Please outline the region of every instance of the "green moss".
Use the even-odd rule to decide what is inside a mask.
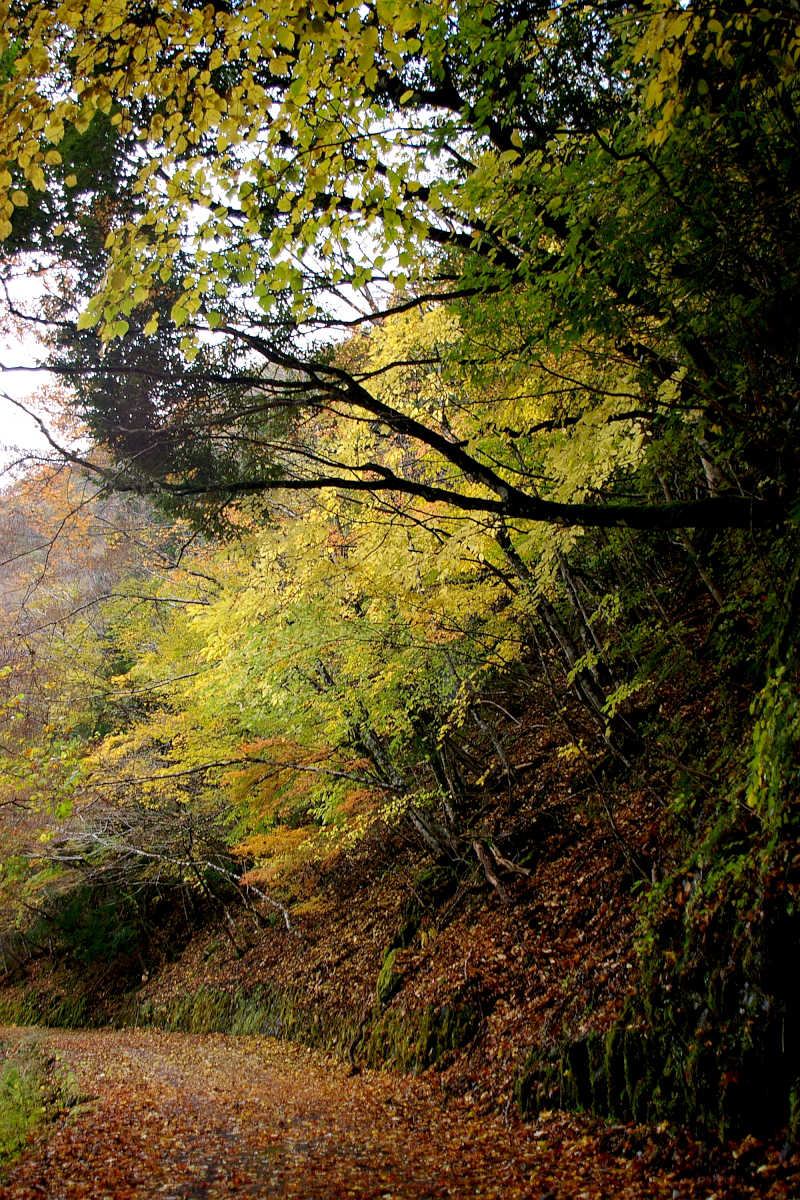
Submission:
[[[590,1111],[600,1116],[645,1122],[670,1116],[662,1087],[664,1063],[663,1051],[656,1039],[649,1037],[640,1029],[619,1021],[607,1034],[591,1033],[586,1037],[530,1051],[516,1074],[514,1089],[516,1102],[522,1115],[533,1115],[542,1109],[556,1107]]]
[[[607,1052],[606,1039],[598,1034],[592,1034],[587,1039],[587,1056],[589,1079],[589,1091],[590,1097],[588,1107],[594,1112],[602,1116],[607,1116],[609,1111],[608,1080],[606,1066]]]
[[[480,1020],[480,1012],[474,1004],[455,1001],[451,1004],[438,1007],[430,1005],[418,1013],[412,1014],[392,1010],[382,1013],[377,1013],[362,1041],[362,1052],[368,1066],[395,1065],[404,1070],[419,1070],[436,1064],[448,1053],[462,1048],[475,1036]]]
[[[397,949],[389,949],[386,954],[377,979],[376,989],[377,1001],[380,1006],[385,1007],[399,990],[403,981],[403,973],[395,970],[395,966],[397,958]]]
[[[476,1033],[480,1018],[479,1014],[472,1004],[454,1003],[435,1009],[431,1006],[426,1008],[418,1043],[421,1061],[421,1065],[431,1065],[437,1062],[448,1052],[458,1050],[467,1044]]]
[[[43,1100],[44,1074],[36,1058],[30,1053],[14,1049],[3,1063],[0,1073],[0,1168],[15,1158],[26,1143],[30,1132],[45,1118],[45,1107]]]
[[[333,1050],[346,1056],[358,1031],[357,1022],[326,1013],[317,1006],[309,1007],[302,992],[285,991],[262,984],[251,989],[234,991],[202,987],[193,993],[163,1002],[133,997],[118,1010],[114,1023],[118,1027],[141,1026],[196,1033],[220,1032],[241,1036],[267,1036],[303,1042],[314,1047]]]
[[[776,1056],[759,1048],[744,1053],[733,1039],[737,1029],[729,1025],[720,1031],[709,1025],[701,1026],[702,1034],[678,1043],[668,1012],[656,1027],[630,1023],[636,1008],[631,1003],[623,1018],[604,1036],[598,1034],[530,1051],[516,1073],[514,1088],[515,1100],[522,1115],[533,1115],[543,1109],[558,1107],[589,1111],[598,1115],[645,1123],[666,1121],[688,1125],[706,1136],[721,1137],[743,1129],[788,1129],[790,1140],[796,1141],[800,1132],[800,1075],[788,1081],[775,1069]],[[725,1069],[730,1062],[739,1062],[739,1070]],[[789,1045],[786,1034],[782,1046]]]
[[[608,1116],[619,1118],[624,1116],[626,1109],[625,1043],[625,1032],[621,1026],[617,1025],[610,1031],[605,1040],[604,1074],[605,1074]]]
[[[15,992],[0,997],[0,1024],[26,1026],[38,1025],[65,1028],[78,1028],[89,1027],[102,1023],[100,1016],[94,1012],[86,995],[81,993],[76,994],[40,991],[28,991],[22,995]]]
[[[4,1168],[8,1166],[27,1145],[31,1132],[56,1112],[75,1103],[79,1098],[72,1082],[64,1073],[55,1073],[50,1062],[43,1056],[35,1036],[25,1036],[22,1040],[0,1044],[0,1054],[3,1060],[0,1070],[0,1179]]]
[[[789,1137],[790,1141],[796,1144],[800,1141],[800,1077],[795,1080],[790,1092],[790,1104]]]

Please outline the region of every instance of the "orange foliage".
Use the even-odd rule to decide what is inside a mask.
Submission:
[[[292,828],[281,825],[266,833],[254,834],[247,838],[232,849],[232,853],[238,857],[245,858],[259,858],[269,856],[285,855],[297,849],[309,840],[309,831],[308,827]]]
[[[368,788],[355,788],[347,793],[340,807],[341,813],[348,817],[369,811],[379,798],[373,790]]]

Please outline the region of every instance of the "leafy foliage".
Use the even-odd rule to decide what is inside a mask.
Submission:
[[[9,550],[0,699],[9,821],[2,886],[18,916],[29,903],[84,966],[123,950],[135,958],[155,936],[167,890],[190,918],[213,910],[238,956],[247,950],[230,908],[241,900],[250,932],[318,914],[322,878],[377,846],[412,847],[456,878],[474,872],[504,905],[530,873],[535,817],[519,818],[524,775],[550,761],[595,805],[641,902],[639,1000],[613,1029],[570,1043],[554,1069],[572,1074],[566,1093],[588,1105],[607,1072],[655,1045],[659,1070],[626,1083],[632,1114],[689,1118],[713,1133],[753,1119],[748,1097],[776,1062],[778,1022],[797,1023],[778,943],[796,944],[797,622],[798,267],[796,15],[792,9],[649,2],[640,7],[463,1],[180,3],[163,12],[123,0],[11,6],[1,31],[0,232],[15,270],[51,279],[42,323],[49,364],[73,385],[66,401],[92,434],[59,449],[73,470],[22,478],[4,498]],[[619,819],[618,789],[664,793],[662,840]],[[440,1003],[417,1060],[474,1035],[478,1020]],[[404,986],[402,941],[390,944],[377,979],[387,1040]],[[797,1108],[798,1045],[790,1040],[768,1121],[784,1123]],[[536,711],[551,740],[531,758],[517,753]],[[430,932],[416,911],[408,939]]]
[[[23,225],[30,197],[81,184],[77,168],[62,179],[65,161],[85,162],[92,150],[80,141],[97,124],[108,169],[91,182],[75,217],[106,225],[102,282],[76,260],[77,281],[64,297],[62,336],[77,338],[60,369],[95,380],[79,402],[128,467],[118,486],[154,486],[173,501],[199,496],[216,505],[238,493],[263,493],[288,484],[402,492],[468,510],[563,524],[741,527],[784,519],[794,502],[795,374],[791,313],[797,305],[797,214],[793,195],[797,39],[789,13],[777,12],[762,51],[763,18],[749,9],[641,8],[476,4],[330,4],[324,20],[294,1],[223,8],[182,3],[165,15],[122,3],[113,12],[64,0],[54,13],[29,5],[16,10],[4,30],[3,157],[10,165],[2,233],[21,249],[34,244]],[[514,426],[495,426],[480,399],[458,396],[469,426],[454,437],[447,412],[382,399],[379,374],[330,364],[330,348],[312,339],[436,301],[457,305],[465,334],[449,352],[464,369],[503,359],[505,378],[529,380],[547,403],[531,419],[509,394]],[[355,453],[320,458],[304,435],[304,415],[323,410],[356,426],[378,421],[430,457],[434,481]],[[652,469],[670,446],[710,466],[710,495],[697,474],[671,499],[631,481],[631,446],[611,475],[593,470],[618,438],[644,448]],[[549,433],[578,424],[588,441],[552,479],[539,461]],[[396,383],[421,360],[397,358]],[[114,381],[134,376],[121,408]],[[101,346],[78,334],[95,330]]]

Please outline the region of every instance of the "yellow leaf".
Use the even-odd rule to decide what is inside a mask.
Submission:
[[[25,170],[26,177],[28,178],[34,188],[39,191],[45,191],[46,185],[44,173],[40,165],[33,164]]]

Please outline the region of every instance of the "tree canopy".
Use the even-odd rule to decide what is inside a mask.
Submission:
[[[3,235],[10,252],[66,265],[51,361],[77,384],[80,410],[124,464],[114,483],[222,506],[235,495],[324,486],[413,497],[490,517],[590,526],[745,528],[784,520],[794,509],[796,487],[798,242],[796,171],[798,35],[792,6],[599,3],[594,5],[429,0],[403,3],[178,2],[166,10],[138,3],[7,5],[2,36]],[[407,337],[375,367],[353,344],[354,332],[441,308],[447,333],[420,346]],[[598,482],[593,476],[606,444],[624,439],[639,450]],[[677,494],[657,482],[664,460],[686,463],[686,483]],[[325,441],[326,422],[343,420],[355,431],[344,446]],[[435,399],[417,385],[422,373],[439,380]],[[563,459],[561,473],[551,473],[554,446]]]

